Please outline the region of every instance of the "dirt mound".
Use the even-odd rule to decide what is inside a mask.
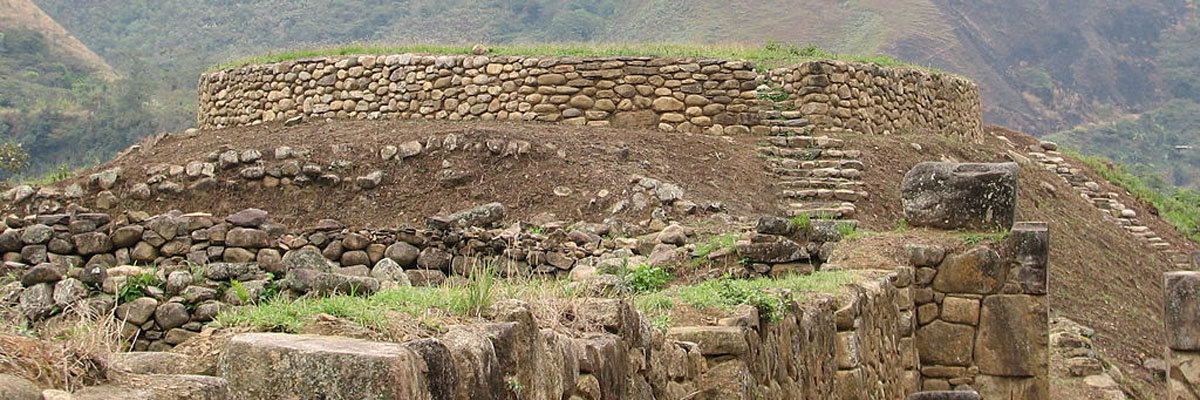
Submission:
[[[751,141],[681,133],[536,124],[461,122],[340,121],[292,126],[266,125],[177,134],[147,140],[116,160],[82,175],[117,167],[122,169],[120,182],[111,190],[123,198],[112,211],[137,210],[158,213],[173,209],[228,215],[252,205],[269,211],[273,218],[287,225],[310,224],[328,217],[359,229],[424,225],[426,217],[446,214],[492,201],[508,206],[508,220],[539,221],[555,218],[599,222],[612,216],[629,222],[647,219],[655,208],[664,208],[673,218],[722,210],[737,215],[774,214],[777,206],[762,159],[756,156]],[[275,149],[287,146],[295,153],[311,153],[301,163],[322,168],[321,172],[349,180],[379,171],[383,175],[378,187],[362,191],[352,181],[326,185],[265,187],[262,182],[243,179],[241,166],[213,171],[220,184],[208,189],[186,190],[178,194],[158,193],[142,201],[123,194],[158,174],[187,186],[197,179],[175,174],[190,163],[207,162],[218,152],[257,150],[268,170],[277,164]],[[634,179],[644,177],[682,189],[682,198],[667,207],[647,184]],[[382,159],[379,152],[386,146],[401,146],[415,142],[425,143],[422,153],[399,161]],[[509,143],[528,143],[529,150],[518,155],[505,154]],[[87,184],[82,177],[55,185]],[[431,140],[441,145],[429,146]]]

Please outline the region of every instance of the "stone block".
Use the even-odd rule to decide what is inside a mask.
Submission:
[[[1165,320],[1167,331],[1168,348],[1176,350],[1200,351],[1200,272],[1192,271],[1164,273]]]
[[[919,357],[923,365],[970,366],[973,359],[972,355],[975,339],[975,329],[970,326],[950,323],[939,320],[918,328],[916,338]]]
[[[1017,266],[1015,273],[1024,293],[1041,295],[1047,294],[1049,281],[1048,266],[1048,260],[1050,252],[1050,242],[1048,224],[1044,222],[1019,222],[1013,226],[1012,230],[1006,241],[1006,245]]]
[[[746,338],[747,330],[742,327],[710,326],[695,326],[691,327],[681,327],[671,328],[668,334],[670,339],[698,344],[700,352],[705,356],[728,355],[739,355],[745,353],[749,348]]]
[[[941,318],[948,322],[960,323],[970,325],[977,325],[979,318],[979,309],[980,301],[976,299],[957,297],[946,297],[943,301],[941,314]]]
[[[1001,262],[999,254],[994,250],[985,246],[980,246],[961,254],[947,256],[938,268],[936,277],[933,282],[933,287],[936,291],[944,293],[955,293],[988,294],[997,292],[1006,281],[1007,267]]]
[[[952,229],[1002,230],[1012,227],[1017,200],[1017,183],[1019,167],[1016,163],[1002,163],[998,164],[925,162],[917,165],[905,175],[902,184],[902,204],[906,221],[913,226]]]
[[[231,397],[244,400],[277,399],[283,393],[292,398],[348,399],[430,399],[423,371],[428,369],[421,354],[399,344],[374,342],[338,337],[268,333],[240,334],[231,339],[219,361],[221,375],[228,378]]]
[[[1021,378],[981,375],[976,377],[974,387],[983,399],[1011,399],[1034,400],[1050,400],[1048,379],[1044,376],[1036,378]]]
[[[1049,332],[1048,309],[1044,297],[1024,295],[994,295],[983,299],[978,328],[979,332],[975,344],[975,360],[982,374],[1013,377],[1046,376],[1048,367]]]

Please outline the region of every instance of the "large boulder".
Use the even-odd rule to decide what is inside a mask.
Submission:
[[[82,389],[73,394],[74,400],[109,400],[113,399],[132,400],[232,400],[241,398],[230,395],[228,382],[222,378],[198,375],[175,375],[135,374],[123,377],[118,381]]]
[[[250,333],[233,337],[219,359],[220,374],[228,379],[232,398],[243,400],[278,399],[282,393],[287,398],[340,400],[431,399],[424,373],[428,368],[423,357],[415,351],[399,344],[374,342],[338,337],[268,333]]]
[[[1018,167],[1017,163],[1001,163],[997,164],[924,162],[917,165],[906,174],[902,183],[902,203],[906,222],[913,226],[947,229],[1003,230],[1012,226],[1017,202]]]

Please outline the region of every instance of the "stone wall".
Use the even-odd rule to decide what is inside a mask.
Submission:
[[[1200,399],[1200,272],[1166,272],[1164,282],[1165,308],[1165,320],[1167,335],[1166,361],[1168,382],[1168,400],[1193,400]]]
[[[640,57],[572,58],[537,58],[533,57],[401,54],[385,56],[355,56],[309,59],[243,67],[201,75],[199,86],[198,126],[203,129],[285,120],[299,115],[307,118],[485,120],[542,121],[594,126],[647,127],[694,132],[746,133],[757,121],[751,105],[756,101],[757,76],[752,63],[739,61]]]
[[[203,74],[200,78],[197,123],[201,130],[296,119],[294,118],[488,120],[541,121],[596,126],[656,128],[669,131],[738,135],[753,131],[765,135],[775,123],[765,119],[787,119],[786,127],[822,126],[847,128],[865,133],[882,134],[912,131],[938,133],[965,138],[980,136],[982,115],[978,88],[966,79],[909,68],[890,68],[858,63],[816,62],[760,73],[752,62],[710,59],[634,57],[563,58],[548,57],[397,54],[326,57],[247,66]]]
[[[814,125],[846,128],[868,134],[889,134],[910,132],[933,133],[962,138],[976,138],[982,135],[982,113],[979,88],[967,79],[943,73],[935,73],[920,69],[903,67],[882,67],[871,64],[830,61],[814,61],[792,68],[782,68],[771,71],[769,80],[781,94],[786,94],[785,108],[794,111]]]
[[[922,390],[976,390],[986,398],[1049,399],[1048,348],[1049,317],[1047,289],[1048,275],[1049,233],[1045,223],[1017,223],[1004,242],[979,245],[956,254],[949,254],[939,246],[909,245],[910,263],[917,268],[914,295],[918,325],[916,339],[921,364]]]
[[[588,299],[577,310],[577,317],[594,319],[605,331],[578,337],[536,327],[529,309],[518,301],[505,301],[495,306],[496,320],[488,324],[450,327],[443,336],[400,344],[374,343],[337,338],[251,333],[234,338],[220,360],[221,375],[228,380],[232,399],[274,399],[281,390],[303,397],[371,399],[683,399],[899,399],[916,390],[915,358],[911,348],[911,321],[901,310],[910,309],[911,301],[897,285],[911,280],[911,270],[905,269],[858,285],[841,308],[834,299],[824,298],[800,304],[790,303],[780,321],[762,321],[754,309],[746,306],[714,326],[676,327],[665,333],[656,329],[624,299]],[[353,385],[337,385],[332,382],[357,382]]]

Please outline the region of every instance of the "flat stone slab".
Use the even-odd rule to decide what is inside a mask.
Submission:
[[[982,400],[982,398],[977,392],[971,391],[931,391],[929,392],[922,392],[913,394],[908,397],[907,400]]]
[[[339,337],[269,333],[239,334],[231,340],[219,362],[220,373],[229,380],[231,398],[242,400],[261,400],[285,398],[339,400],[430,399],[423,371],[427,369],[422,356],[400,344],[375,342]]]

